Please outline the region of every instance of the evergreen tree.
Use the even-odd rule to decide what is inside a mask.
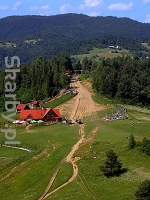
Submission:
[[[145,137],[144,139],[143,137],[142,144],[142,152],[145,153],[150,156],[150,140],[149,140]]]
[[[129,150],[133,149],[135,147],[136,143],[135,138],[134,140],[134,135],[132,133],[129,138],[129,142],[128,146]]]
[[[105,176],[110,177],[115,176],[120,174],[122,170],[122,165],[120,161],[118,161],[118,155],[112,150],[110,150],[106,152],[107,159],[106,160],[104,164],[105,165],[100,166],[101,171],[103,172]]]

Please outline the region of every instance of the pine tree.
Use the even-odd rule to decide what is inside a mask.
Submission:
[[[150,140],[148,140],[145,136],[142,141],[142,152],[145,153],[149,156],[150,156]]]
[[[122,165],[120,161],[118,161],[118,155],[112,150],[108,150],[110,151],[106,152],[107,159],[106,160],[104,164],[105,165],[100,166],[101,171],[103,172],[105,176],[109,177],[119,175],[121,173],[122,169]]]
[[[135,138],[134,140],[134,135],[132,133],[129,138],[129,142],[128,146],[129,150],[133,149],[135,147],[136,143]]]

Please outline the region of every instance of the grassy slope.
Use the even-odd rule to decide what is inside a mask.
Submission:
[[[2,47],[11,48],[15,46],[17,44],[13,43],[7,42],[5,44],[1,44],[0,42],[0,49]]]
[[[107,57],[111,58],[119,56],[126,55],[130,52],[129,51],[124,49],[118,51],[118,53],[112,53],[112,50],[108,48],[98,49],[100,48],[92,48],[94,49],[88,52],[90,53],[86,54],[82,54],[76,55],[71,56],[80,60],[84,60],[82,59],[86,57],[90,58],[94,58],[93,57],[98,61],[100,57]]]
[[[76,95],[70,94],[72,93],[68,93],[63,95],[62,96],[51,101],[44,104],[43,107],[47,107],[54,108],[63,103],[74,97]]]
[[[149,159],[146,155],[141,153],[137,148],[133,150],[129,151],[127,147],[128,143],[127,137],[132,133],[137,141],[141,141],[145,137],[150,138],[149,132],[150,128],[150,124],[146,121],[142,120],[139,124],[137,119],[135,122],[135,127],[132,126],[132,119],[109,122],[103,120],[103,116],[112,110],[107,110],[99,113],[90,117],[84,118],[84,123],[86,123],[86,136],[91,135],[89,134],[93,129],[94,127],[98,127],[99,129],[93,141],[89,142],[84,145],[76,152],[75,156],[80,156],[81,160],[78,162],[79,170],[79,175],[77,179],[68,187],[62,189],[47,199],[71,199],[68,195],[71,195],[72,199],[92,199],[115,200],[114,199],[120,200],[124,200],[129,199],[134,200],[134,194],[140,182],[148,178],[150,179],[150,169],[149,165],[150,163]],[[123,174],[119,177],[109,178],[104,177],[104,176],[98,167],[105,162],[105,152],[110,149],[113,149],[118,155],[123,164],[123,168],[127,168],[127,172]]]
[[[83,119],[84,123],[86,124],[85,131],[87,139],[91,135],[91,131],[96,127],[98,127],[98,131],[94,138],[80,147],[74,156],[80,156],[82,160],[78,161],[79,171],[78,177],[71,183],[49,197],[46,199],[73,199],[88,200],[92,199],[115,200],[125,200],[127,199],[134,200],[134,194],[140,182],[147,178],[150,178],[149,157],[141,153],[137,148],[130,151],[127,149],[128,141],[127,137],[132,133],[133,133],[137,141],[141,141],[144,136],[150,139],[150,124],[148,120],[150,117],[150,113],[142,112],[138,109],[133,107],[126,108],[131,119],[126,120],[109,122],[102,120],[105,115],[114,111],[112,107],[108,106],[108,109]],[[66,124],[59,124],[50,126],[31,127],[30,132],[25,131],[25,127],[17,127],[17,140],[20,140],[22,146],[30,149],[34,152],[28,155],[24,152],[17,150],[6,149],[4,153],[4,149],[0,148],[0,155],[8,157],[0,159],[0,166],[1,172],[0,176],[0,193],[1,199],[20,200],[20,199],[35,200],[43,193],[53,173],[54,173],[58,166],[60,166],[60,170],[52,187],[52,190],[56,188],[68,180],[72,173],[72,165],[60,161],[62,161],[79,138],[77,125],[69,126]],[[109,149],[113,149],[118,154],[119,158],[122,162],[124,167],[128,169],[128,171],[119,177],[109,178],[111,179],[106,178],[99,169],[99,165],[103,164],[105,157],[105,152]],[[1,180],[4,177],[12,171],[14,169],[11,175],[6,179],[2,181]],[[4,141],[5,139],[3,134],[0,134],[0,141]],[[104,104],[110,103],[107,98],[102,100]],[[132,120],[135,120],[135,127],[132,126]],[[141,123],[138,123],[138,119],[141,119]]]
[[[141,182],[147,178],[150,179],[150,169],[149,165],[150,163],[149,159],[146,155],[141,153],[137,147],[133,150],[129,151],[127,147],[128,145],[128,138],[130,134],[134,134],[136,141],[141,141],[145,137],[150,138],[150,122],[149,124],[150,117],[150,113],[148,109],[142,109],[132,106],[126,106],[128,114],[130,118],[127,120],[122,120],[110,122],[104,121],[103,117],[107,114],[115,111],[113,107],[109,103],[113,103],[107,99],[98,96],[97,95],[95,100],[99,100],[97,98],[101,98],[99,102],[103,102],[106,105],[108,105],[108,109],[100,112],[90,117],[85,117],[84,122],[86,125],[85,130],[87,139],[91,135],[91,131],[96,127],[99,128],[97,133],[93,141],[89,142],[82,146],[75,154],[75,156],[80,156],[81,160],[78,162],[79,170],[79,174],[77,179],[72,183],[71,183],[69,188],[63,188],[55,194],[46,199],[70,199],[69,196],[74,199],[96,199],[111,200],[118,199],[122,200],[131,199],[131,200],[135,199],[134,194],[138,186]],[[105,152],[110,149],[113,149],[118,155],[123,164],[123,167],[127,169],[127,172],[123,174],[119,177],[115,177],[110,179],[106,178],[102,173],[98,167],[105,162]],[[132,120],[134,120],[136,126],[132,126]],[[140,118],[141,122],[142,123],[138,123]]]
[[[150,49],[150,45],[149,47],[148,43],[142,43],[143,46],[149,49]]]
[[[3,165],[5,168],[1,169],[0,180],[8,174],[16,166],[18,167],[13,171],[12,175],[0,183],[0,193],[1,199],[29,199],[33,200],[38,198],[44,191],[49,181],[51,176],[57,167],[69,152],[78,139],[79,135],[78,134],[78,130],[76,126],[72,127],[65,124],[60,124],[56,125],[41,127],[32,127],[30,132],[26,132],[23,128],[17,127],[18,131],[17,132],[18,139],[20,140],[22,145],[34,151],[26,157],[18,157],[18,160],[14,160],[14,162],[10,161],[10,166],[7,167]],[[62,173],[68,173],[73,170],[68,167],[68,171]],[[3,140],[4,135],[0,134],[0,140]],[[59,183],[64,182],[64,179]],[[0,162],[3,162],[2,158]],[[68,176],[68,174],[65,175]]]

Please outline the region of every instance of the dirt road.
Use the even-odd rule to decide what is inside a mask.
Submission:
[[[84,116],[88,116],[97,111],[102,109],[102,106],[99,105],[94,102],[91,96],[91,93],[79,82],[81,81],[77,81],[72,84],[72,86],[77,88],[78,93],[76,103],[77,101],[77,106],[75,106],[74,111],[73,110],[71,118],[74,119],[72,118],[77,117],[79,116],[80,118]]]
[[[86,87],[90,87],[91,89],[90,84],[89,84],[84,87],[78,80],[77,82],[75,82],[71,83],[71,87],[75,87],[78,92],[78,95],[74,98],[65,104],[58,106],[62,113],[62,115],[66,116],[70,119],[74,121],[77,118],[81,118],[85,116],[89,116],[93,113],[100,110],[104,109],[104,106],[102,105],[100,105],[94,102],[91,96],[91,94],[85,87]]]
[[[104,107],[99,105],[94,102],[91,96],[91,93],[78,81],[73,83],[72,84],[71,86],[76,88],[78,92],[77,96],[69,102],[68,102],[65,104],[58,107],[61,110],[62,114],[66,113],[66,111],[70,110],[68,116],[74,123],[77,118],[81,118],[81,119],[85,116],[89,116],[93,113],[100,110],[104,109]],[[76,163],[80,158],[76,157],[73,157],[75,152],[76,152],[82,143],[88,141],[88,140],[89,139],[85,140],[84,128],[85,126],[84,124],[80,124],[79,127],[79,132],[80,138],[78,142],[72,147],[72,149],[65,159],[65,162],[71,163],[73,167],[73,172],[72,176],[68,181],[51,192],[48,192],[50,189],[59,171],[59,169],[57,169],[51,178],[50,182],[42,196],[38,199],[41,200],[45,199],[49,196],[60,189],[65,186],[71,182],[77,177],[78,173],[78,167]],[[97,131],[98,130],[96,126],[92,134],[95,134]]]

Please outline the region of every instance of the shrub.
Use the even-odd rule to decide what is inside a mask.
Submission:
[[[135,194],[137,200],[150,200],[150,180],[146,180],[144,181],[139,185],[138,189]]]

